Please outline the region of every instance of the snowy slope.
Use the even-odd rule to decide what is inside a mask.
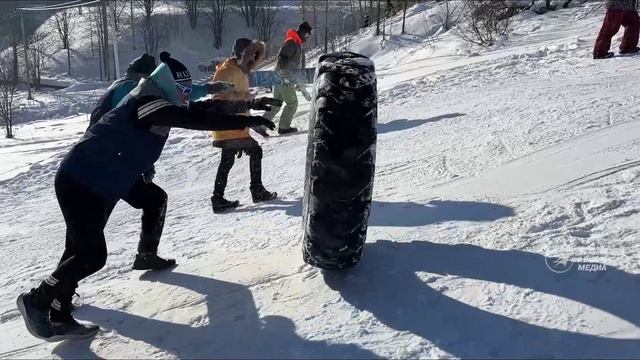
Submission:
[[[221,357],[258,358],[486,357],[637,358],[640,353],[640,226],[640,162],[640,124],[637,118],[637,58],[628,57],[599,61],[590,60],[591,48],[603,14],[590,5],[556,12],[543,16],[524,14],[517,19],[514,32],[498,46],[488,50],[469,49],[448,32],[430,42],[418,30],[429,8],[412,8],[413,35],[393,35],[387,48],[369,53],[376,62],[379,78],[379,131],[376,182],[368,238],[362,263],[346,273],[325,273],[302,263],[300,222],[306,134],[272,138],[264,144],[264,186],[281,194],[280,200],[255,206],[250,202],[247,158],[239,159],[231,172],[227,195],[245,204],[234,213],[213,215],[208,204],[220,151],[211,148],[208,133],[174,129],[157,167],[157,181],[169,193],[169,208],[160,253],[175,256],[180,265],[172,272],[149,274],[130,270],[137,243],[140,213],[121,203],[117,206],[106,229],[109,253],[108,266],[81,284],[82,305],[77,312],[78,318],[99,324],[104,330],[93,340],[47,344],[29,336],[15,308],[14,298],[50,272],[62,250],[65,229],[52,189],[56,166],[75,136],[86,127],[86,115],[32,122],[17,126],[18,141],[0,140],[0,210],[0,242],[3,252],[0,304],[0,356],[14,358],[52,357],[179,358]],[[376,49],[380,42],[362,33],[353,47]],[[550,270],[556,258],[568,259],[572,269],[560,275]],[[304,99],[294,125],[306,129],[308,105]]]
[[[224,17],[225,24],[222,36],[222,43],[219,49],[214,48],[214,39],[207,16],[201,11],[196,29],[190,27],[188,18],[180,7],[177,1],[157,1],[153,14],[153,20],[159,30],[159,39],[158,53],[165,50],[188,67],[196,79],[203,75],[196,69],[199,63],[209,63],[213,58],[229,56],[235,39],[243,37],[254,38],[259,36],[255,29],[247,27],[244,19],[235,8],[227,6]],[[61,47],[53,16],[39,26],[38,30],[48,35],[44,40],[49,46],[43,66],[43,76],[49,79],[60,79],[66,81],[95,81],[100,78],[98,46],[95,24],[86,9],[81,15],[75,9],[70,11],[71,37],[71,80],[68,74],[67,53]],[[142,28],[142,9],[134,9],[135,16],[133,32],[128,12],[129,6],[127,1],[116,6],[120,14],[118,20],[118,50],[121,75],[125,73],[128,63],[145,51]],[[277,9],[274,20],[272,40],[268,45],[269,55],[273,56],[283,40],[287,29],[296,27],[301,21],[301,10],[297,1],[284,0],[275,3]],[[342,32],[343,18],[349,11],[346,1],[334,0],[331,4],[330,11],[327,21]],[[112,41],[114,30],[110,24],[110,65],[114,73]],[[325,16],[317,14],[315,27],[324,28]]]

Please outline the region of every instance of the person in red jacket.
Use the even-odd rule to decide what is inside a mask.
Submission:
[[[602,59],[609,58],[614,56],[613,52],[610,52],[611,40],[613,36],[617,33],[621,26],[625,27],[625,30],[622,42],[620,46],[620,54],[637,53],[640,49],[638,45],[640,30],[640,20],[637,10],[637,0],[607,0],[606,4],[607,10],[603,24],[595,43],[593,54],[593,59]]]

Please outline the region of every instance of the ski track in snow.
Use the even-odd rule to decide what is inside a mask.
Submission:
[[[248,158],[241,157],[231,171],[226,196],[242,203],[236,211],[221,215],[212,214],[209,200],[219,156],[207,133],[174,129],[157,166],[157,181],[169,194],[167,221],[159,253],[177,258],[179,266],[172,271],[153,274],[130,270],[137,245],[140,213],[121,201],[105,229],[109,254],[106,267],[81,283],[82,300],[76,317],[99,324],[103,330],[92,340],[47,344],[29,336],[15,307],[14,298],[49,274],[63,250],[65,229],[52,186],[58,162],[86,127],[86,115],[48,121],[49,111],[39,121],[16,125],[17,140],[0,140],[0,189],[0,243],[3,253],[0,305],[0,358],[60,357],[175,358],[219,357],[262,358],[309,358],[560,357],[631,358],[640,355],[640,227],[640,178],[637,85],[637,57],[592,61],[589,53],[603,15],[590,3],[581,8],[557,11],[544,16],[520,15],[509,40],[474,56],[465,56],[464,47],[450,34],[442,34],[431,46],[396,35],[383,50],[366,34],[354,42],[355,48],[373,49],[379,77],[379,115],[376,176],[368,239],[360,265],[339,275],[303,264],[301,254],[301,218],[307,133],[269,139],[264,144],[263,183],[280,197],[276,201],[253,205],[249,193]],[[569,273],[555,274],[545,267],[545,256],[569,258],[575,265]],[[309,106],[303,99],[294,125],[306,130]],[[421,5],[409,12],[408,27],[421,29]],[[579,264],[606,265],[606,271],[578,271]]]

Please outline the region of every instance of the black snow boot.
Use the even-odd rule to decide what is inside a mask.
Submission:
[[[614,57],[616,55],[612,52],[607,52],[609,53],[603,54],[604,55],[598,54],[599,55],[594,54],[593,58],[596,59],[606,59]]]
[[[212,209],[215,214],[218,214],[237,207],[238,205],[239,207],[239,201],[235,200],[236,201],[230,201],[225,199],[221,196],[215,196],[215,195],[211,197]]]
[[[54,334],[49,341],[75,340],[87,338],[95,335],[100,329],[98,325],[85,325],[77,322],[72,316],[70,303],[62,306],[61,308],[59,303],[58,305],[59,309],[56,309],[56,301],[54,300],[50,314],[50,319]]]
[[[141,253],[136,255],[133,265],[133,270],[164,270],[175,266],[177,262],[173,259],[164,259],[160,257],[154,253]]]
[[[274,192],[270,192],[265,189],[262,185],[258,185],[260,186],[255,186],[250,188],[253,202],[256,203],[272,200],[276,198],[278,193]]]
[[[51,339],[54,335],[54,331],[49,318],[49,311],[51,303],[54,299],[51,295],[52,289],[46,285],[42,285],[36,289],[31,289],[30,293],[24,293],[18,296],[17,301],[17,307],[24,320],[28,331],[37,338],[49,341],[56,341]]]
[[[287,128],[279,128],[278,130],[278,134],[283,135],[284,135],[297,132],[298,130],[298,129],[294,127],[291,127]]]
[[[640,47],[634,47],[634,48],[626,50],[622,50],[621,49],[620,54],[632,54],[640,52]]]

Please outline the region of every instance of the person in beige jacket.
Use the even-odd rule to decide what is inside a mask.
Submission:
[[[219,213],[239,206],[239,200],[230,201],[224,198],[224,194],[227,183],[229,173],[234,163],[236,156],[240,157],[244,153],[248,155],[250,160],[250,188],[252,199],[254,203],[270,200],[276,198],[277,194],[266,190],[262,184],[261,173],[263,151],[259,144],[249,134],[249,128],[238,130],[214,131],[212,135],[214,139],[213,146],[222,149],[221,157],[216,176],[213,195],[211,198],[213,213]],[[223,100],[251,100],[252,96],[249,90],[249,83],[248,74],[259,65],[265,55],[265,44],[259,41],[242,38],[235,41],[232,56],[217,66],[213,81],[223,81],[235,85],[233,90],[214,97]],[[263,110],[269,110],[272,105],[276,106],[281,105],[281,101],[273,99],[263,98]],[[246,115],[250,115],[247,111]]]

